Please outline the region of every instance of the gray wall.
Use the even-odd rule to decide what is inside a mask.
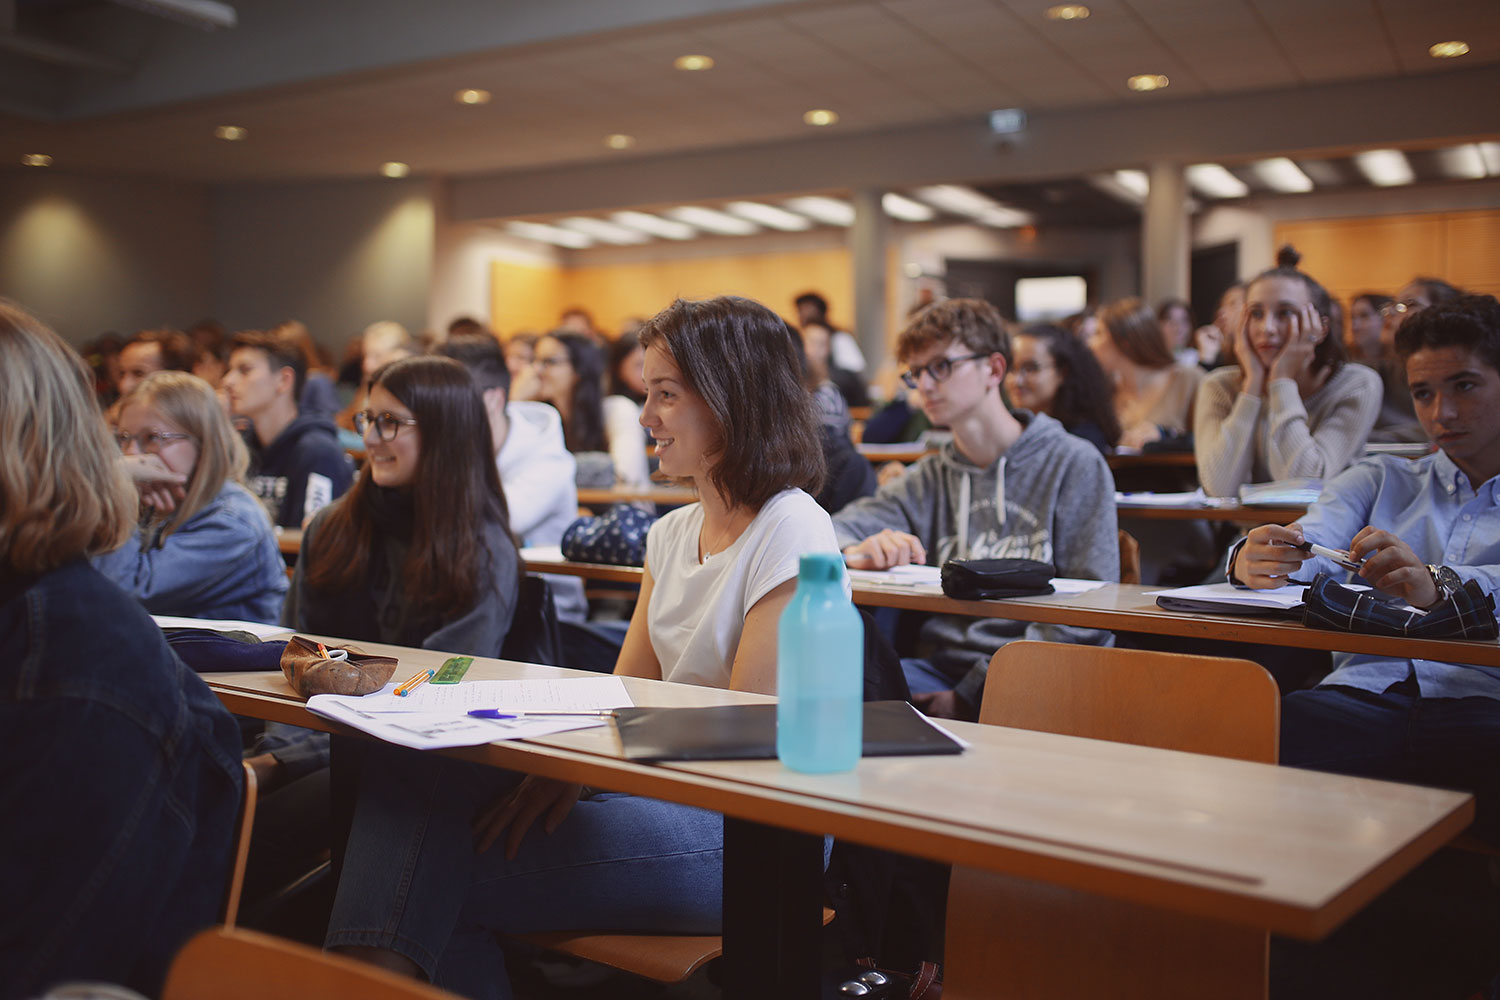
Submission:
[[[374,320],[396,320],[418,334],[425,326],[434,255],[434,201],[432,185],[426,181],[375,180],[224,187],[212,191],[212,301],[216,316],[230,328],[262,327],[291,318],[304,322],[319,341],[335,348]]]
[[[185,183],[69,174],[26,168],[0,173],[0,295],[17,302],[78,345],[107,330],[126,332],[159,325],[187,325],[210,314],[209,197],[206,188]]]

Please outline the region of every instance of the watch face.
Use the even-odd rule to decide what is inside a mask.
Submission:
[[[1447,566],[1438,566],[1435,571],[1435,579],[1444,592],[1444,596],[1450,595],[1462,589],[1463,583],[1455,571]]]

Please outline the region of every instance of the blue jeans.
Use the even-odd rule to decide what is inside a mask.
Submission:
[[[371,752],[361,772],[357,805],[326,943],[330,947],[358,945],[391,949],[415,961],[433,982],[465,996],[493,1000],[510,997],[502,955],[492,933],[588,930],[705,934],[719,933],[722,891],[722,818],[716,813],[630,795],[603,792],[581,800],[554,833],[544,834],[539,821],[527,834],[514,861],[505,860],[503,839],[483,855],[474,852],[472,822],[475,813],[521,781],[519,774],[383,746]]]
[[[1468,791],[1476,795],[1477,811],[1473,832],[1491,842],[1500,842],[1500,778],[1494,763],[1500,755],[1500,701],[1487,698],[1422,698],[1411,681],[1406,681],[1379,693],[1335,685],[1290,693],[1282,699],[1281,763],[1290,766]]]

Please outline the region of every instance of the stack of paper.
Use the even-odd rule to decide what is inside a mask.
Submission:
[[[507,719],[478,718],[467,714],[472,710],[498,710],[504,712],[601,712],[634,705],[621,679],[612,675],[586,678],[471,681],[450,685],[422,684],[406,697],[394,696],[395,682],[368,696],[316,695],[306,705],[314,713],[346,724],[385,741],[417,749],[433,749],[477,745],[503,740],[533,738],[607,723],[606,717],[526,717]]]
[[[1239,492],[1241,502],[1248,505],[1285,506],[1307,506],[1317,501],[1322,489],[1322,480],[1314,478],[1299,478],[1267,483],[1241,485]]]

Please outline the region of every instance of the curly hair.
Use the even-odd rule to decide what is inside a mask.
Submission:
[[[1094,355],[1081,340],[1064,329],[1048,324],[1039,324],[1024,328],[1018,336],[1036,339],[1043,344],[1057,369],[1059,384],[1048,413],[1069,430],[1078,425],[1091,422],[1100,429],[1107,443],[1112,447],[1117,446],[1122,430],[1112,400],[1112,387],[1103,369]]]

